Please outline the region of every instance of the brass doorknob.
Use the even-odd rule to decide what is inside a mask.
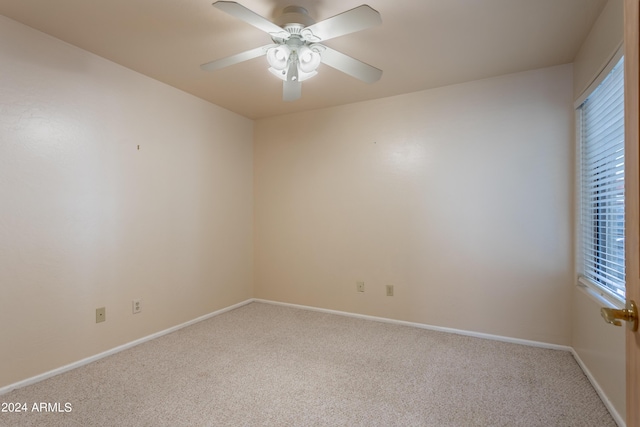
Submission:
[[[628,322],[628,327],[634,332],[638,330],[638,311],[635,302],[631,300],[626,303],[626,307],[623,309],[616,309],[601,307],[601,314],[605,321],[616,326],[621,326],[621,320]]]

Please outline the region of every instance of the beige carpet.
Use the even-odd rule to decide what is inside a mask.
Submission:
[[[614,421],[570,353],[530,347],[261,303],[252,303],[245,306],[69,372],[1,396],[0,402],[26,402],[30,408],[34,402],[70,403],[73,411],[66,413],[0,414],[0,426],[429,426],[616,426]]]

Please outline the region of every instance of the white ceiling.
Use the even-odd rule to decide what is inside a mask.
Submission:
[[[201,71],[200,64],[270,43],[269,35],[212,7],[210,0],[0,0],[1,14],[122,65],[245,116],[254,119],[390,96],[505,74],[572,62],[581,44],[607,0],[368,0],[367,4],[381,13],[383,25],[327,41],[326,45],[352,56],[383,70],[384,74],[378,82],[369,85],[321,64],[317,76],[302,84],[302,99],[292,102],[282,102],[282,82],[268,72],[266,59],[261,57],[214,72]],[[271,20],[275,19],[284,7],[293,4],[305,7],[317,22],[362,4],[364,0],[238,0],[242,5]]]

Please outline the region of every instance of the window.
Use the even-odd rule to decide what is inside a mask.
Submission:
[[[602,296],[624,301],[625,297],[624,186],[624,144],[623,59],[620,59],[604,79],[577,109],[580,162],[579,166],[580,174],[580,250],[579,266],[581,283],[594,286]]]

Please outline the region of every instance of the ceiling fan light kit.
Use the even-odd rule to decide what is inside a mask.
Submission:
[[[282,15],[273,23],[236,2],[219,1],[212,4],[214,7],[248,23],[270,35],[273,43],[228,57],[212,61],[201,65],[202,70],[212,71],[261,56],[266,55],[269,66],[269,71],[283,81],[283,101],[292,101],[301,98],[301,82],[317,75],[317,69],[321,62],[366,83],[372,83],[380,79],[382,71],[358,60],[321,44],[321,42],[378,25],[382,22],[379,13],[367,5],[360,6],[317,23],[308,15],[306,9],[296,6],[289,6],[284,9]]]

